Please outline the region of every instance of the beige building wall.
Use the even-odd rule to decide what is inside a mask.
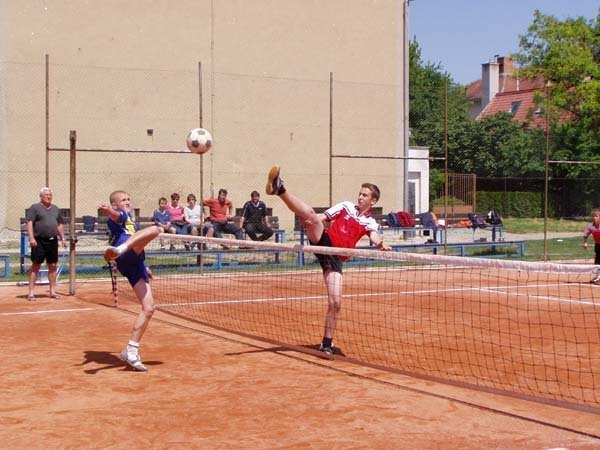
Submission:
[[[273,163],[281,164],[287,187],[315,206],[327,206],[329,195],[329,73],[333,71],[333,151],[337,154],[401,156],[404,148],[403,97],[403,0],[185,0],[79,1],[0,0],[0,226],[15,228],[26,207],[37,200],[37,193],[45,180],[45,53],[49,54],[49,143],[51,148],[67,148],[69,129],[77,130],[79,148],[159,150],[184,150],[186,131],[199,123],[199,85],[198,62],[202,62],[203,125],[213,133],[216,145],[203,159],[204,195],[225,186],[236,206],[241,206],[254,188],[263,193],[265,174]],[[77,215],[95,214],[96,205],[116,189],[129,189],[143,216],[151,214],[159,197],[174,192],[200,194],[200,157],[188,154],[78,153]],[[385,211],[402,208],[402,161],[335,159],[333,165],[333,202],[354,198],[362,181],[375,182],[383,191],[381,203]],[[50,155],[50,185],[55,191],[55,203],[68,208],[68,154],[53,151]],[[262,195],[286,229],[292,228],[292,217],[279,200]]]

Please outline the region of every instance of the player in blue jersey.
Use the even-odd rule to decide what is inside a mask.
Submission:
[[[117,268],[128,280],[142,306],[142,310],[135,320],[129,342],[120,355],[121,359],[137,371],[148,371],[142,362],[139,350],[140,341],[154,311],[154,302],[150,284],[151,274],[144,262],[145,258],[144,247],[163,231],[160,226],[151,226],[136,232],[135,224],[131,214],[131,198],[125,191],[116,191],[110,194],[110,204],[101,203],[98,208],[108,216],[108,227],[110,234],[110,246],[105,250],[104,255],[107,260],[115,260]]]

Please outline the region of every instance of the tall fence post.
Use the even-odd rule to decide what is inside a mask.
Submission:
[[[76,270],[76,244],[77,240],[76,231],[76,152],[76,130],[71,130],[69,135],[70,145],[70,203],[69,226],[69,295],[75,295]]]
[[[203,125],[203,98],[202,63],[198,61],[198,74],[199,94],[198,105],[199,121],[199,125],[202,129]],[[200,154],[200,202],[204,201],[204,155]]]
[[[330,72],[329,77],[329,201],[328,205],[331,206],[333,203],[332,197],[333,181],[332,165],[333,163],[333,135],[332,137],[333,129],[333,72]]]
[[[49,153],[50,153],[49,146],[49,55],[45,53],[45,186],[50,187],[50,180],[49,174],[50,170],[49,165],[50,158]]]

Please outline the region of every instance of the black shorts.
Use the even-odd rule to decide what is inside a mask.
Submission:
[[[37,243],[36,247],[31,247],[31,261],[35,264],[42,264],[45,260],[47,264],[53,264],[57,263],[58,259],[58,237],[48,238],[36,237],[35,239]]]
[[[315,255],[321,266],[324,273],[331,272],[337,272],[342,274],[342,267],[343,263],[341,257],[336,255],[325,255],[316,253]],[[324,231],[320,239],[316,244],[311,242],[312,245],[322,246],[327,247],[333,247],[331,240],[329,235]]]

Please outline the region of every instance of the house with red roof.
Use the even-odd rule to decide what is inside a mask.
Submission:
[[[544,81],[542,77],[537,77],[533,79],[520,79],[515,75],[513,60],[509,57],[496,55],[489,61],[482,64],[482,78],[468,85],[466,94],[472,105],[470,111],[471,116],[477,120],[503,112],[513,115],[513,120],[522,124],[527,127],[545,128],[545,120],[543,111],[534,101],[535,93],[544,89]]]

